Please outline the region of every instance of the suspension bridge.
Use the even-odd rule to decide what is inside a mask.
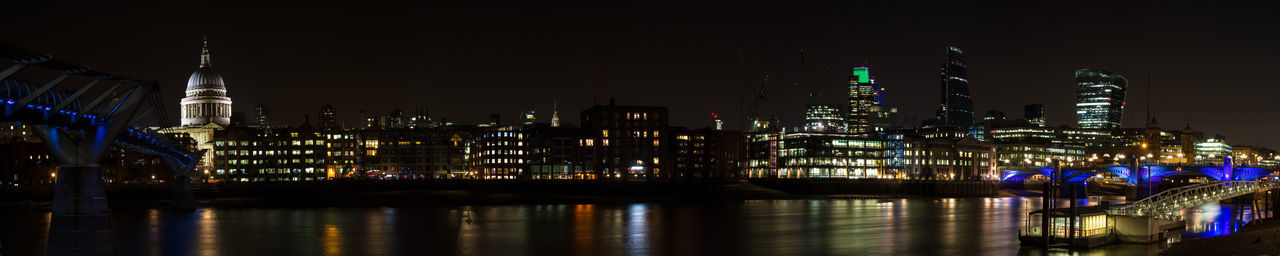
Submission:
[[[191,209],[190,176],[200,156],[190,144],[146,127],[172,127],[171,121],[168,117],[156,82],[118,75],[63,61],[47,55],[0,43],[0,58],[13,62],[0,73],[0,105],[4,106],[0,121],[29,125],[47,148],[58,165],[48,244],[49,255],[109,255],[113,252],[110,241],[110,215],[100,165],[111,147],[160,156],[177,175],[173,205],[179,208]]]

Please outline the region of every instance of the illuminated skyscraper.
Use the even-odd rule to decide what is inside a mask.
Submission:
[[[945,59],[941,65],[940,72],[941,85],[940,90],[940,107],[937,113],[937,117],[943,124],[957,126],[967,131],[972,127],[974,117],[973,110],[973,103],[970,95],[969,84],[967,77],[967,67],[964,62],[964,55],[962,50],[956,47],[948,46]]]
[[[1115,129],[1121,127],[1127,87],[1127,81],[1123,76],[1099,69],[1080,69],[1075,72],[1076,92],[1076,110],[1078,127],[1084,129]]]
[[[865,134],[872,131],[870,119],[871,115],[871,107],[876,105],[876,96],[875,83],[866,67],[854,67],[853,74],[849,79],[849,95],[848,102],[849,106],[847,119],[846,120],[849,133],[858,134]]]

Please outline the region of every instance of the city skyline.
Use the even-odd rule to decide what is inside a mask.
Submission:
[[[207,19],[160,17],[174,22],[153,22],[145,12],[174,6],[125,6],[137,15],[101,24],[67,21],[93,28],[77,34],[16,37],[10,42],[63,56],[91,66],[137,66],[138,75],[159,80],[171,102],[178,102],[181,84],[190,73],[201,37],[207,35],[235,104],[234,111],[249,114],[257,103],[274,109],[276,123],[295,125],[327,103],[335,106],[339,120],[350,128],[358,123],[360,110],[375,113],[430,107],[433,117],[444,117],[459,123],[479,123],[495,112],[513,121],[527,106],[534,106],[545,123],[557,97],[560,110],[572,113],[615,97],[620,104],[669,106],[673,125],[700,127],[711,125],[710,113],[718,113],[731,129],[740,129],[739,94],[745,94],[742,105],[750,105],[751,95],[740,88],[754,86],[766,71],[775,77],[770,93],[786,128],[801,126],[807,85],[823,82],[820,65],[847,72],[851,66],[870,65],[887,92],[887,104],[899,108],[903,118],[917,124],[936,110],[937,65],[943,48],[950,43],[965,50],[976,113],[994,109],[1014,114],[1024,104],[1044,103],[1049,126],[1074,123],[1072,70],[1097,67],[1130,77],[1130,84],[1146,85],[1145,73],[1152,73],[1154,110],[1165,128],[1180,128],[1189,121],[1194,129],[1224,135],[1234,143],[1276,147],[1280,140],[1264,134],[1277,120],[1252,117],[1247,109],[1277,109],[1264,97],[1277,89],[1265,85],[1266,58],[1275,54],[1260,46],[1276,38],[1253,38],[1253,32],[1270,24],[1230,12],[1266,11],[1266,7],[1244,11],[1171,5],[1133,17],[1099,14],[1077,24],[1058,20],[1085,17],[1068,12],[1111,8],[1070,6],[1058,11],[1053,4],[1012,5],[1024,15],[978,15],[946,30],[928,27],[947,20],[931,17],[935,9],[905,11],[907,6],[879,3],[858,6],[886,11],[854,17],[819,9],[844,6],[831,3],[771,10],[767,6],[737,7],[693,6],[680,12],[649,6],[543,6],[531,4],[500,8],[474,19],[455,14],[432,18],[375,18],[370,21],[351,20],[338,30],[288,29],[300,20],[324,23],[324,17],[371,17],[390,8],[339,10],[338,6],[317,6],[307,12],[271,10],[244,14],[263,22],[269,28],[233,30],[244,21],[215,17]],[[140,36],[139,42],[83,44],[69,38],[98,36],[120,26],[133,26],[167,32]],[[1131,88],[1123,127],[1142,126],[1146,88]],[[412,28],[412,23],[438,29],[420,34],[400,34],[374,40],[358,40],[364,27],[380,32]],[[24,13],[11,13],[5,20],[31,16],[103,15],[34,5]],[[1099,42],[1070,38],[1074,29],[1114,23],[1090,33],[1133,39]],[[609,32],[583,42],[582,28],[635,28],[635,33]],[[669,15],[640,22],[601,13],[634,13],[652,11]],[[410,4],[401,10],[428,10],[432,13],[477,10],[466,6],[427,8]],[[1175,33],[1174,27],[1190,33],[1208,34],[1237,44],[1219,44]],[[760,12],[800,18],[771,23],[747,19]],[[5,26],[17,35],[34,35],[50,25]],[[840,27],[860,28],[869,39],[861,40],[837,35]],[[500,18],[522,7],[547,11],[511,19]],[[981,4],[958,8],[977,14],[993,14]],[[876,21],[874,17],[900,10],[903,19]],[[95,52],[102,49],[138,55],[124,59]],[[570,24],[573,18],[599,18],[599,25]],[[1202,108],[1187,101],[1221,102],[1218,108]],[[466,33],[448,29],[448,24],[483,31]],[[1220,89],[1201,94],[1195,89],[1210,83]],[[198,12],[214,12],[234,7],[216,5]],[[704,35],[693,33],[716,27],[730,28]],[[738,63],[738,48],[742,48],[747,66]],[[1226,28],[1219,25],[1241,20],[1246,24]],[[561,122],[579,124],[571,113]],[[818,35],[812,40],[796,39],[803,35]],[[379,26],[397,20],[406,25]],[[290,36],[264,36],[276,32]]]
[[[1280,249],[1257,236],[1280,232],[1274,223],[1280,202],[1280,137],[1271,134],[1280,123],[1280,89],[1269,75],[1276,67],[1280,4],[1040,1],[1002,2],[944,1],[691,2],[501,1],[312,2],[6,2],[0,12],[0,89],[0,229],[0,255],[687,255],[1042,255],[1055,254],[1176,255],[1271,254]]]

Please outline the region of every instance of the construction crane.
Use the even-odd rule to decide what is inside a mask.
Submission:
[[[760,116],[761,106],[763,102],[767,101],[767,93],[766,91],[771,75],[766,73],[756,96],[752,107],[750,116],[751,122],[751,127],[750,132],[762,132],[771,131],[776,128],[777,120],[777,116],[775,115],[768,121],[763,121]],[[770,113],[774,112],[771,106]]]

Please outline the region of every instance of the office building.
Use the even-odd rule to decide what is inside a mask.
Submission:
[[[663,107],[637,106],[626,106],[614,105],[611,99],[610,105],[597,105],[581,112],[582,128],[586,134],[587,143],[596,159],[592,165],[598,177],[605,179],[655,179],[668,177],[669,152],[666,140],[669,119],[667,109]]]
[[[1076,105],[1077,127],[1084,129],[1116,129],[1121,127],[1127,87],[1127,80],[1123,76],[1099,69],[1080,69],[1075,72],[1076,94]]]
[[[969,83],[967,76],[967,67],[964,61],[964,54],[962,50],[956,47],[948,46],[945,57],[940,69],[940,103],[937,117],[942,125],[954,126],[966,131],[970,131],[974,123],[973,102],[970,94]]]
[[[214,142],[215,148],[214,153],[217,158],[212,166],[217,176],[228,182],[272,182],[325,180],[338,175],[336,171],[331,175],[328,171],[328,153],[325,138],[319,130],[304,122],[300,127],[293,128],[249,127],[231,127],[216,132]]]
[[[1028,121],[1031,124],[1040,127],[1046,127],[1045,108],[1044,104],[1036,104],[1030,104],[1024,105],[1024,119]]]
[[[868,134],[873,131],[870,120],[872,115],[871,111],[871,107],[875,105],[876,99],[876,92],[872,78],[867,67],[855,67],[853,70],[853,75],[849,77],[848,82],[848,106],[846,124],[848,133],[857,134]]]

